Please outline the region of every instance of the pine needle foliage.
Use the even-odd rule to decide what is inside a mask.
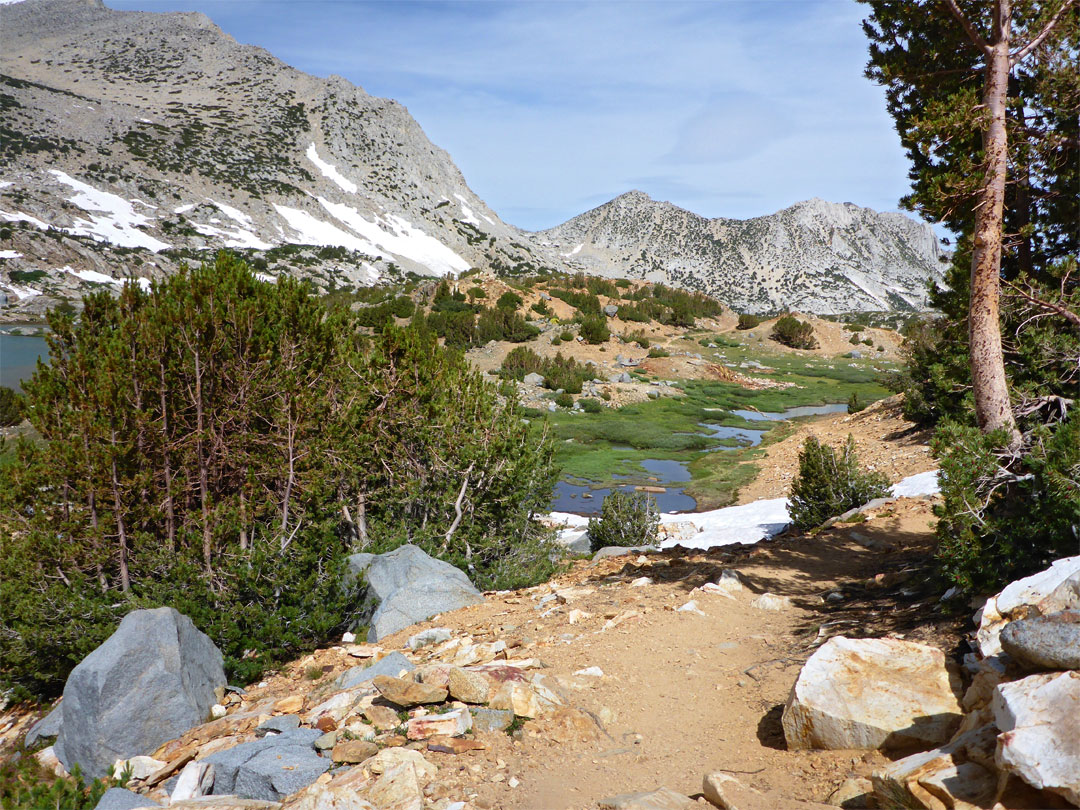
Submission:
[[[615,491],[604,497],[599,518],[589,518],[588,531],[592,552],[607,546],[635,546],[652,544],[656,539],[659,522],[659,512],[655,499],[648,493]]]
[[[799,473],[793,481],[789,499],[789,513],[796,530],[805,531],[819,526],[829,519],[889,493],[888,480],[880,472],[864,472],[859,468],[853,438],[850,434],[838,453],[827,445],[823,445],[813,436],[807,437],[799,456]]]

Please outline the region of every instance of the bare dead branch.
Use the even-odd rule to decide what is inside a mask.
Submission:
[[[963,13],[960,9],[955,0],[944,0],[945,3],[960,23],[969,38],[977,48],[987,55],[991,53],[991,48],[984,38],[980,35],[971,22]]]
[[[1063,305],[1043,300],[1032,295],[1010,280],[1003,279],[1003,283],[1015,292],[1018,296],[1032,304],[1050,312],[1052,312],[1064,318],[1080,330],[1080,315],[1072,311]]]
[[[1025,58],[1040,45],[1049,35],[1064,12],[1073,4],[1073,0],[1065,0],[1057,11],[1046,24],[1036,37],[1025,46],[1010,55],[1010,65],[1016,65]]]

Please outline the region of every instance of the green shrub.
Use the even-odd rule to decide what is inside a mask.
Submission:
[[[575,337],[573,332],[568,330],[564,330],[559,335],[560,339],[564,342],[573,342]]]
[[[847,414],[854,414],[866,409],[867,404],[859,401],[858,398],[857,393],[853,391],[847,403]]]
[[[995,590],[1004,583],[1048,566],[1053,560],[1076,553],[1080,530],[1080,420],[1071,409],[1066,420],[1035,426],[1027,436],[1021,453],[1005,449],[1006,437],[982,434],[977,428],[950,420],[942,421],[931,444],[940,464],[941,506],[937,507],[938,561],[947,580],[967,591]]]
[[[7,386],[0,386],[0,427],[6,427],[16,425],[22,421],[24,413],[24,398],[17,392]]]
[[[627,336],[623,339],[625,340],[633,342],[641,348],[648,349],[650,346],[650,340],[643,332],[639,332]]]
[[[476,323],[475,345],[483,345],[492,340],[500,341],[502,340],[519,343],[530,340],[539,335],[540,330],[527,322],[519,313],[511,309],[498,307],[482,309]]]
[[[22,810],[93,810],[109,787],[114,785],[113,780],[95,779],[85,786],[78,764],[74,765],[72,775],[68,777],[58,777],[40,765],[30,752],[21,751],[0,760],[0,807]]]
[[[615,490],[604,498],[599,518],[589,518],[588,531],[592,552],[607,546],[635,546],[652,544],[656,540],[659,523],[659,512],[654,498],[646,493]]]
[[[496,307],[500,309],[516,310],[523,304],[523,298],[512,291],[507,291],[500,296],[496,302]]]
[[[744,313],[739,315],[737,327],[738,330],[748,330],[756,327],[761,324],[761,318],[755,314]]]
[[[551,344],[553,346],[557,346],[561,345],[563,341],[562,341],[560,337],[556,336],[556,337],[552,339]]]
[[[863,324],[855,323],[846,323],[843,328],[848,331],[855,333],[861,332],[866,328]]]
[[[404,330],[390,327],[374,340],[361,338],[349,311],[327,312],[302,284],[284,275],[275,286],[258,282],[245,265],[224,252],[214,264],[179,272],[145,290],[129,285],[116,297],[106,292],[87,295],[80,320],[51,314],[50,361],[26,385],[29,418],[46,442],[19,442],[14,459],[0,469],[0,679],[34,694],[56,694],[71,668],[113,631],[121,617],[134,608],[170,605],[185,613],[222,648],[230,678],[248,681],[268,666],[337,637],[355,612],[354,596],[343,584],[344,557],[362,543],[347,511],[366,498],[367,550],[382,553],[409,541],[467,571],[479,588],[508,587],[545,576],[553,569],[551,550],[532,516],[547,509],[555,475],[550,444],[521,421],[516,404],[469,367],[459,353],[441,350],[427,326]],[[464,490],[462,518],[455,506]]]
[[[814,337],[812,327],[809,322],[801,321],[790,315],[785,315],[776,322],[770,335],[774,340],[792,348],[801,349],[817,349],[818,343]]]
[[[467,290],[467,296],[471,299],[486,299],[487,295],[484,289],[478,286],[474,286]]]
[[[544,369],[544,359],[531,348],[523,346],[518,346],[511,350],[503,361],[500,371],[500,376],[507,379],[523,380],[528,373],[542,373]]]
[[[549,317],[552,315],[552,311],[546,301],[541,300],[532,304],[530,308],[532,311],[543,317]]]
[[[564,408],[572,408],[574,403],[574,398],[572,394],[564,392],[556,396],[554,400],[557,406]]]
[[[610,338],[610,332],[606,320],[603,316],[591,315],[583,319],[580,329],[580,334],[588,344],[602,344]]]
[[[799,457],[799,473],[793,481],[789,499],[789,513],[795,528],[805,531],[819,526],[828,519],[865,504],[874,498],[887,496],[889,489],[888,480],[880,472],[864,472],[859,469],[853,437],[849,435],[838,456],[832,447],[821,445],[813,435],[806,439]]]
[[[658,358],[669,357],[670,353],[665,349],[658,347],[651,347],[648,352],[648,357],[653,358]]]
[[[614,283],[617,288],[623,289],[627,289],[631,287],[631,283],[629,280],[622,278],[616,279]]]
[[[597,399],[589,397],[580,399],[579,403],[585,412],[590,413],[598,413],[603,410],[603,406]]]
[[[874,341],[870,338],[868,337],[861,341],[864,345],[868,346],[872,346]]]
[[[852,334],[849,338],[849,343],[853,345],[857,345],[861,344],[861,340],[857,334]]]

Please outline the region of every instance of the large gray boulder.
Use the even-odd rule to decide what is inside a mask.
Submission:
[[[58,736],[62,725],[62,703],[55,707],[45,716],[32,726],[26,736],[24,743],[25,747],[32,747],[39,739],[54,738]]]
[[[369,682],[379,675],[384,675],[397,678],[403,671],[411,671],[415,669],[415,665],[399,652],[394,651],[368,667],[354,667],[342,673],[337,680],[338,686],[342,689],[350,689]]]
[[[117,631],[73,669],[64,687],[61,726],[55,748],[58,757],[69,772],[78,763],[87,781],[107,775],[109,767],[117,760],[151,753],[161,744],[208,720],[216,688],[226,686],[221,654],[211,640],[194,626],[190,619],[169,607],[135,611],[124,617]]]
[[[1052,614],[1013,621],[1002,629],[999,636],[1001,646],[1005,652],[1028,668],[1053,671],[1066,670],[1080,670],[1080,610],[1067,610]]]
[[[136,810],[136,808],[147,808],[160,807],[160,804],[143,796],[123,788],[114,787],[107,790],[95,806],[94,810]]]
[[[301,728],[261,738],[208,756],[204,761],[213,765],[216,772],[212,795],[234,794],[243,798],[276,801],[292,794],[309,785],[332,766],[331,759],[318,756],[313,744],[322,734],[320,730]]]
[[[368,587],[358,622],[369,624],[368,642],[375,642],[404,628],[438,614],[481,602],[484,598],[462,571],[447,563],[430,556],[417,546],[408,543],[386,554],[377,555],[362,553],[348,557],[348,569],[351,576],[363,577]]]

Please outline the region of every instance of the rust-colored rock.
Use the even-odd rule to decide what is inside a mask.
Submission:
[[[448,695],[448,689],[389,676],[376,676],[373,680],[373,684],[383,698],[392,703],[406,708],[418,705],[440,703],[446,700]]]

